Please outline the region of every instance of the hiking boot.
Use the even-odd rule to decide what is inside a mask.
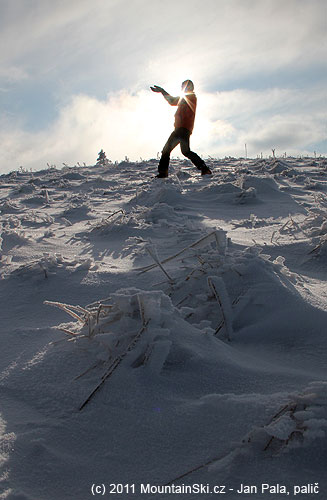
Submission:
[[[201,169],[201,173],[202,177],[204,175],[211,175],[212,173],[212,171],[206,166],[202,168]]]
[[[159,178],[167,178],[168,176],[168,172],[160,172],[154,177]]]

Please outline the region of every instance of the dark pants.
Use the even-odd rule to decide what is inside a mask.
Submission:
[[[177,128],[170,136],[162,151],[161,159],[158,166],[158,170],[160,174],[168,174],[168,170],[171,152],[179,143],[180,145],[181,151],[183,155],[190,159],[193,164],[200,170],[206,167],[205,162],[195,153],[190,150],[190,146],[189,144],[191,132],[185,128]]]

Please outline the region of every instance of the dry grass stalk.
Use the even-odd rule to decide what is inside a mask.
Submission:
[[[86,406],[105,382],[113,373],[118,367],[127,354],[134,348],[143,333],[146,329],[149,322],[148,319],[142,326],[142,327],[136,335],[129,344],[123,353],[118,356],[110,365],[107,371],[102,375],[101,380],[98,384],[79,408],[79,412]]]
[[[208,284],[214,295],[218,303],[223,317],[222,322],[225,326],[226,336],[228,341],[230,341],[231,340],[230,335],[228,324],[224,308],[216,287],[214,282],[213,282],[212,278],[208,277]],[[222,325],[219,325],[216,331],[217,333],[221,329]]]
[[[146,249],[149,254],[165,275],[168,279],[169,283],[172,284],[174,283],[174,280],[171,278],[162,265],[162,264],[153,251],[148,247],[146,247]]]
[[[215,235],[216,231],[213,231],[190,245],[184,248],[177,253],[161,261],[161,264],[164,264],[178,257],[188,250],[194,248],[203,243],[207,240],[211,240],[215,239],[216,241]],[[157,267],[157,263],[137,269],[135,270],[140,272],[140,274],[148,271],[156,267]]]
[[[44,301],[44,304],[57,307],[65,311],[65,312],[84,325],[86,323],[87,319],[83,318],[77,314],[74,310],[75,309],[76,311],[76,308],[79,312],[83,312],[88,316],[91,314],[87,311],[82,309],[76,306],[72,306],[65,304],[57,302],[49,301]]]

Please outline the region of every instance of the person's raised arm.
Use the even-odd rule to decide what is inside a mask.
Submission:
[[[161,87],[156,85],[152,86],[154,87],[150,87],[150,88],[153,92],[160,93],[162,94],[169,104],[173,106],[177,106],[179,101],[179,97],[174,97],[172,96]]]

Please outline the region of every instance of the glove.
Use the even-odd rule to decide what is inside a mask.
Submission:
[[[155,85],[152,87],[149,88],[154,92],[158,93],[162,93],[163,89],[159,86]]]

